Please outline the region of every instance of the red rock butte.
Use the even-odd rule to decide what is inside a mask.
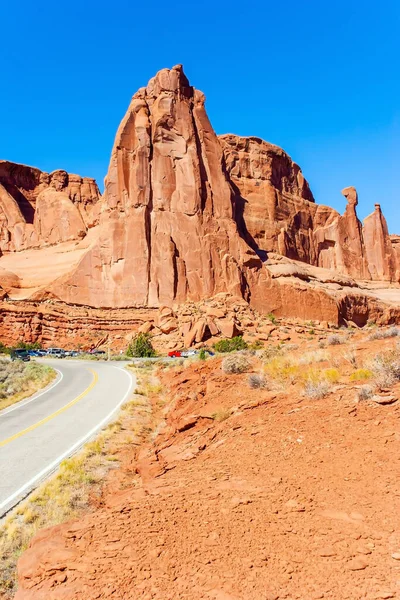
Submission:
[[[162,70],[132,97],[131,103],[117,131],[102,197],[94,180],[58,171],[48,174],[31,167],[0,161],[0,281],[2,301],[0,308],[0,335],[10,342],[19,338],[48,340],[78,336],[86,329],[120,330],[121,335],[135,330],[160,306],[176,307],[188,302],[204,302],[222,293],[245,300],[252,309],[284,316],[319,319],[338,323],[349,319],[363,326],[370,318],[387,322],[399,320],[398,285],[400,277],[400,238],[390,235],[378,203],[362,225],[356,215],[357,193],[353,186],[342,191],[348,202],[344,215],[316,202],[299,166],[280,148],[255,137],[240,137],[232,134],[216,136],[206,113],[204,95],[190,85],[180,65]]]

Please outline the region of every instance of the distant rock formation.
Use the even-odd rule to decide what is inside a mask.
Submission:
[[[100,193],[95,181],[90,178],[84,178],[59,170],[49,174],[33,168],[0,160],[0,250],[4,252],[24,250],[84,237],[88,228],[96,224],[98,217],[97,212]]]
[[[341,191],[348,201],[344,215],[329,207],[316,204],[309,187],[300,169],[281,148],[254,137],[244,138],[229,134],[219,136],[224,152],[226,168],[235,192],[234,201],[239,229],[249,245],[265,258],[271,252],[359,279],[398,282],[400,265],[398,254],[388,233],[387,225],[378,205],[374,213],[365,219],[363,227],[356,214],[358,199],[355,187],[347,187]]]
[[[206,114],[204,95],[190,85],[180,65],[162,70],[134,95],[117,132],[102,198],[94,180],[58,170],[50,174],[25,166],[0,160],[0,295],[10,304],[0,310],[0,332],[6,330],[8,340],[13,334],[13,320],[18,313],[19,330],[32,337],[39,336],[44,320],[43,301],[60,305],[56,310],[46,311],[46,332],[51,331],[53,314],[60,329],[66,306],[93,308],[91,328],[117,318],[115,310],[172,307],[189,302],[201,302],[222,293],[241,298],[258,311],[302,318],[326,320],[337,323],[346,318],[363,325],[371,315],[388,323],[398,319],[398,311],[376,305],[378,300],[362,283],[357,293],[357,282],[400,282],[400,237],[390,236],[379,205],[362,225],[356,214],[358,199],[354,186],[342,190],[348,202],[344,215],[329,207],[317,204],[299,166],[281,149],[258,138],[215,134]],[[201,323],[184,334],[198,340],[207,328],[213,336],[217,326]],[[74,332],[74,314],[71,308],[66,336]],[[172,327],[170,316],[163,323],[163,329]],[[129,325],[137,322],[130,312]],[[81,331],[84,321],[79,313]]]

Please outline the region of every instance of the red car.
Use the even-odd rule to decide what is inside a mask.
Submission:
[[[181,357],[181,352],[176,350],[172,351],[171,350],[168,354],[169,357]]]

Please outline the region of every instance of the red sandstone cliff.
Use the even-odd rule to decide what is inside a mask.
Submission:
[[[96,182],[92,179],[78,176],[59,170],[49,174],[33,168],[0,160],[0,251],[20,251],[25,249],[63,242],[84,237],[88,228],[93,226],[97,220],[98,203],[100,195]]]
[[[117,133],[107,176],[97,243],[85,256],[73,273],[51,286],[51,292],[62,300],[98,307],[152,306],[208,298],[220,292],[229,292],[253,301],[262,295],[261,279],[267,279],[261,261],[239,235],[233,215],[232,190],[223,168],[222,148],[205,112],[203,94],[191,87],[180,65],[170,69],[164,69],[134,96]]]
[[[376,308],[377,299],[365,287],[357,293],[355,280],[398,282],[400,274],[400,238],[388,235],[386,222],[379,208],[361,224],[356,215],[357,193],[353,187],[342,190],[349,203],[343,215],[326,206],[317,204],[299,167],[282,149],[254,137],[216,136],[205,112],[203,94],[191,87],[180,65],[161,71],[134,95],[115,137],[103,198],[94,180],[58,171],[48,174],[27,166],[0,161],[0,284],[1,291],[10,301],[34,303],[23,329],[23,337],[35,337],[45,319],[40,308],[43,299],[59,304],[58,314],[68,312],[68,320],[75,318],[67,306],[78,305],[99,310],[98,318],[103,324],[108,318],[103,309],[168,306],[210,298],[221,292],[241,297],[262,312],[339,322],[350,316],[362,325],[372,313],[385,320],[398,319],[389,307]],[[17,312],[22,323],[21,308],[0,306],[0,329],[11,335],[13,315]],[[53,333],[62,326],[57,320]]]
[[[218,137],[223,147],[226,168],[235,191],[234,200],[238,224],[244,238],[262,256],[272,252],[359,279],[386,281],[399,281],[399,267],[398,254],[394,249],[389,236],[385,219],[379,209],[365,220],[364,228],[357,216],[356,207],[359,201],[355,187],[345,188],[342,192],[348,202],[344,215],[329,207],[316,204],[309,187],[300,169],[281,148],[254,137],[244,138],[229,134]]]

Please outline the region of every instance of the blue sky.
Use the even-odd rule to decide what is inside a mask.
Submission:
[[[192,84],[206,93],[208,114],[217,133],[231,132],[243,135],[256,135],[283,147],[301,167],[313,190],[316,200],[343,211],[346,202],[339,192],[344,186],[355,185],[359,193],[359,215],[361,219],[374,210],[374,202],[380,202],[392,232],[400,232],[400,68],[400,3],[396,0],[335,1],[237,2],[160,2],[70,0],[66,2],[21,0],[17,3],[4,2],[1,10],[2,30],[0,45],[2,60],[0,83],[0,158],[32,165],[48,171],[59,168],[96,178],[101,186],[106,172],[116,129],[135,91],[160,69],[182,63]]]

